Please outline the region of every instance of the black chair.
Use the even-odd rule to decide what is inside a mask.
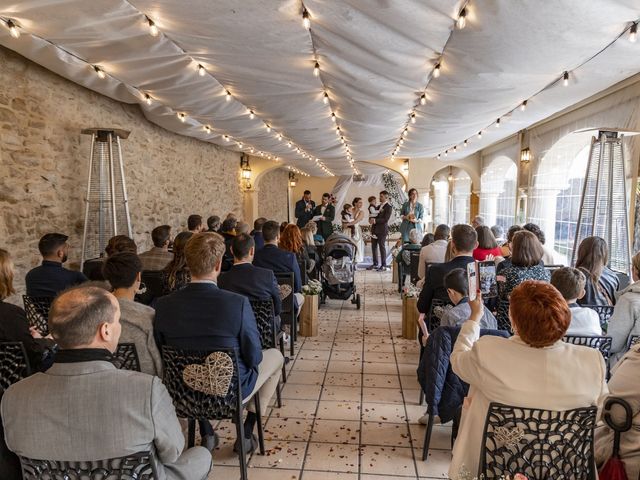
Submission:
[[[53,297],[34,297],[23,295],[23,301],[27,319],[30,326],[35,327],[38,332],[43,336],[47,336],[49,334],[48,323],[48,317],[50,308],[53,301]]]
[[[256,320],[261,340],[261,345],[263,350],[273,348],[279,348],[282,355],[285,356],[284,340],[282,331],[277,331],[275,321],[275,317],[272,299],[267,300],[249,300]],[[279,383],[276,390],[278,406],[282,407],[280,386]],[[283,382],[286,382],[286,370],[285,365],[283,362],[282,373]]]
[[[614,311],[614,306],[596,305],[581,305],[585,308],[589,308],[597,312],[600,319],[600,324],[602,329],[605,334],[608,328],[608,322]]]
[[[236,426],[237,439],[244,439],[243,412],[245,406],[243,402],[241,388],[238,375],[238,363],[237,352],[233,349],[220,349],[205,352],[180,350],[166,345],[161,347],[164,370],[163,380],[173,400],[177,416],[188,420],[188,448],[193,447],[195,443],[195,426],[196,420],[213,420],[232,419]],[[187,367],[191,365],[204,365],[211,354],[216,352],[226,354],[231,360],[233,372],[230,377],[229,388],[224,396],[212,395],[192,388],[186,384],[183,375]],[[257,392],[252,398],[255,403],[260,452],[263,456],[265,451],[259,396]],[[239,458],[241,469],[241,480],[247,480],[247,468],[245,446],[244,441],[239,441]]]
[[[153,461],[153,454],[149,452],[141,452],[118,458],[95,461],[73,461],[37,460],[19,456],[21,462],[24,480],[94,480],[121,479],[154,480],[158,478]]]
[[[603,418],[605,422],[614,433],[614,440],[611,458],[619,458],[620,450],[620,438],[622,434],[630,430],[633,425],[633,411],[631,406],[627,401],[622,398],[616,397],[608,397],[603,406]],[[615,422],[612,416],[612,410],[614,406],[618,406],[624,410],[625,414],[623,423],[619,424]]]
[[[152,271],[150,270],[141,272],[141,280],[146,290],[144,293],[136,295],[136,301],[147,305],[151,305],[153,301],[163,295],[162,276],[162,271]]]
[[[102,273],[102,268],[107,257],[99,257],[97,258],[85,260],[82,266],[82,271],[85,276],[91,281],[104,281],[105,279]]]
[[[0,342],[0,398],[11,385],[30,375],[31,371],[29,362],[25,347],[21,342]]]
[[[510,307],[509,299],[500,298],[498,301],[496,310],[495,315],[497,321],[498,329],[506,331],[513,333],[509,316],[509,305]]]
[[[438,298],[433,298],[431,304],[425,323],[427,327],[427,331],[430,333],[440,326],[440,324],[442,313],[446,306],[452,305],[450,301],[446,301]]]
[[[597,407],[586,407],[563,411],[556,411],[510,406],[492,402],[489,406],[484,429],[478,475],[488,479],[520,473],[531,479],[552,479],[556,480],[595,479],[595,469],[593,449],[593,438],[596,421]]]
[[[419,280],[418,271],[419,268],[420,250],[415,251],[410,251],[410,267],[409,271],[410,277],[410,282],[415,286]]]
[[[627,346],[627,350],[628,350],[636,344],[640,343],[640,335],[631,335],[628,340]]]
[[[568,335],[563,338],[565,342],[577,345],[587,346],[599,350],[606,362],[608,361],[610,354],[612,343],[612,338],[605,336],[590,336]]]
[[[280,316],[282,321],[290,326],[290,353],[292,357],[295,354],[294,349],[295,343],[297,340],[297,314],[294,302],[294,272],[277,272],[275,275],[279,286],[280,285],[288,285],[291,289],[291,293],[286,297],[282,299],[281,315]]]
[[[136,347],[134,343],[119,343],[114,354],[114,363],[119,369],[137,371],[140,373],[141,369]]]
[[[309,280],[309,276],[307,270],[308,266],[307,262],[304,258],[302,261],[298,260],[298,264],[301,276],[301,281],[302,285],[304,285],[308,284]]]

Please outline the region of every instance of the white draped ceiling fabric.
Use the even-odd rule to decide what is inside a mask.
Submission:
[[[397,156],[428,160],[444,150],[457,146],[447,160],[459,159],[529,126],[640,71],[639,45],[623,38],[589,61],[640,18],[640,0],[470,0],[304,0],[267,1],[261,0],[42,0],[14,1],[0,0],[0,19],[14,21],[22,35],[16,39],[0,24],[0,44],[71,80],[119,101],[140,104],[147,119],[169,130],[233,149],[273,157],[313,175],[370,173],[368,162],[390,157],[406,125],[408,129]],[[529,107],[502,118],[500,129],[486,127],[525,101]],[[467,12],[465,29],[455,29],[455,20],[464,6]],[[536,94],[569,70],[569,87],[560,83]],[[302,13],[305,6],[310,15],[310,31],[303,26]],[[152,37],[147,18],[155,22],[160,34]],[[441,63],[439,78],[432,76],[435,64]],[[95,66],[107,74],[99,79]],[[427,100],[423,106],[419,100],[423,92]],[[319,76],[312,72],[318,61]],[[482,140],[475,134],[484,129]],[[348,151],[355,162],[351,168]]]

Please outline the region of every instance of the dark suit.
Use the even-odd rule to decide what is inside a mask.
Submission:
[[[264,238],[262,232],[263,231],[255,231],[255,230],[251,232],[251,236],[253,237],[255,244],[255,251],[262,249],[264,246]]]
[[[262,250],[256,252],[253,261],[253,265],[273,271],[275,273],[283,273],[294,272],[294,292],[301,293],[302,289],[300,269],[296,257],[294,253],[283,250],[276,246],[271,244],[266,244]]]
[[[65,269],[60,262],[57,262],[44,260],[40,266],[34,268],[28,272],[25,279],[27,295],[34,297],[55,297],[58,293],[67,288],[87,281],[87,277],[81,272]]]
[[[321,205],[316,206],[313,212],[313,216],[317,216],[321,215],[325,217],[325,220],[320,220],[316,221],[318,229],[318,233],[326,240],[333,232],[333,227],[332,223],[335,217],[335,208],[332,204],[328,204],[325,209],[324,213],[322,213],[322,203]]]
[[[243,397],[248,396],[254,388],[258,374],[258,366],[262,360],[261,342],[253,312],[247,298],[241,295],[220,289],[216,284],[208,283],[190,283],[183,289],[157,299],[154,326],[156,339],[159,346],[164,344],[187,350],[213,350],[219,348],[234,348],[238,353],[238,368]]]
[[[235,235],[231,233],[225,232],[220,234],[223,238],[225,243],[225,252],[223,256],[221,270],[223,273],[229,270],[233,264],[233,255],[231,251],[231,246]]]
[[[442,263],[433,263],[426,271],[424,286],[417,302],[418,312],[427,314],[431,306],[431,303],[434,298],[449,301],[447,292],[444,286],[444,276],[453,269],[460,268],[466,270],[467,264],[474,262],[473,256],[458,256],[448,262]]]
[[[265,300],[272,299],[274,308],[274,312],[276,316],[280,315],[281,309],[281,303],[280,292],[275,274],[269,269],[257,267],[249,263],[245,263],[235,265],[227,272],[223,273],[218,279],[218,286],[223,289],[243,295],[249,298],[249,300]]]
[[[386,249],[386,241],[389,230],[388,223],[392,213],[392,206],[387,202],[378,209],[378,213],[375,218],[375,222],[372,226],[371,229],[373,235],[371,240],[372,244],[373,266],[378,265],[378,250],[379,248],[381,259],[380,266],[386,267],[387,254]]]
[[[314,216],[314,210],[316,206],[315,202],[311,200],[308,202],[311,206],[310,210],[306,211],[307,202],[303,199],[300,200],[295,203],[295,216],[297,219],[296,223],[299,228],[303,228]]]

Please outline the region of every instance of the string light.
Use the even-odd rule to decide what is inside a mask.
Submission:
[[[416,123],[416,116],[415,112],[412,112],[411,117],[411,123],[414,124]]]
[[[243,148],[243,143],[241,142],[237,142],[237,146],[241,149]]]
[[[479,131],[477,135],[478,139],[481,139],[482,137],[482,131]]]
[[[178,113],[178,117],[183,124],[186,120],[186,115],[183,113]]]
[[[106,78],[106,74],[105,73],[102,69],[97,66],[94,66],[94,69],[100,79],[104,79]]]
[[[457,146],[455,146],[454,145],[453,150],[454,153],[457,152]]]
[[[211,127],[209,125],[206,125],[205,124],[204,129],[209,135],[211,132]]]
[[[331,115],[332,122],[334,122],[335,124],[337,117],[336,119],[336,114],[332,112]]]
[[[320,73],[320,66],[318,62],[316,60],[314,67],[313,73],[315,77],[318,77]]]
[[[308,30],[310,29],[310,17],[308,12],[306,8],[304,6],[303,9],[303,14],[302,12],[303,24],[304,28]]]
[[[229,90],[226,90],[226,101],[229,102],[231,100],[232,96]]]
[[[466,147],[468,146],[468,140],[465,140],[463,144],[465,148]]]
[[[566,70],[563,74],[563,86],[568,86],[569,82],[569,72],[567,71]]]
[[[6,20],[6,24],[9,30],[10,35],[17,40],[20,36],[20,32],[18,26],[10,19]]]
[[[271,126],[269,124],[265,124],[268,134],[269,133],[271,132]]]
[[[249,113],[249,117],[250,119],[254,119],[255,118],[255,114],[252,109],[251,111],[250,109]]]
[[[441,64],[439,61],[435,66],[433,72],[433,77],[435,78],[439,78],[440,74]]]
[[[323,102],[325,105],[329,103],[329,96],[327,92],[325,92],[323,96]]]
[[[466,8],[463,8],[458,15],[457,24],[458,29],[463,29],[466,25]]]
[[[289,140],[287,143],[287,146],[288,148],[292,148],[292,144]]]
[[[448,150],[445,150],[444,155],[445,157],[448,156]]]
[[[223,137],[224,141],[228,142],[230,141],[230,137],[228,135],[224,135]]]
[[[638,25],[637,23],[633,23],[630,29],[629,40],[629,41],[633,43],[636,42],[637,38],[637,31]]]
[[[525,111],[527,106],[528,101],[526,100],[524,101],[523,101],[520,107],[521,111]]]
[[[437,159],[440,159],[441,158],[441,154],[438,154],[437,157]]]
[[[282,140],[282,136],[279,132],[276,137],[277,139],[278,140]]]
[[[149,94],[145,94],[145,103],[146,101],[147,105],[151,105],[152,103],[152,98]]]
[[[148,17],[146,17],[147,22],[149,27],[149,32],[151,36],[156,37],[158,36],[159,32],[159,31],[155,23]]]
[[[499,128],[500,126],[500,118],[498,118],[495,123],[496,128]]]
[[[420,103],[421,105],[425,105],[426,103],[426,95],[423,93],[420,98]]]
[[[205,68],[200,64],[199,64],[197,68],[197,69],[199,76],[205,76],[206,72]]]

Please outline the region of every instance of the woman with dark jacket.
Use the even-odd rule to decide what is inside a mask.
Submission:
[[[542,246],[537,238],[533,233],[523,230],[514,234],[512,244],[512,253],[509,264],[506,268],[499,268],[506,260],[499,264],[497,270],[498,275],[497,279],[500,285],[500,295],[504,298],[508,298],[512,290],[524,281],[529,280],[550,281],[550,274],[544,267],[542,262],[543,252]]]
[[[586,295],[577,301],[582,305],[598,305],[613,306],[616,302],[616,293],[619,289],[619,280],[616,274],[612,270],[607,267],[609,256],[608,248],[605,240],[600,237],[592,236],[584,239],[581,243],[578,249],[575,267],[583,272],[587,280],[585,287]]]

